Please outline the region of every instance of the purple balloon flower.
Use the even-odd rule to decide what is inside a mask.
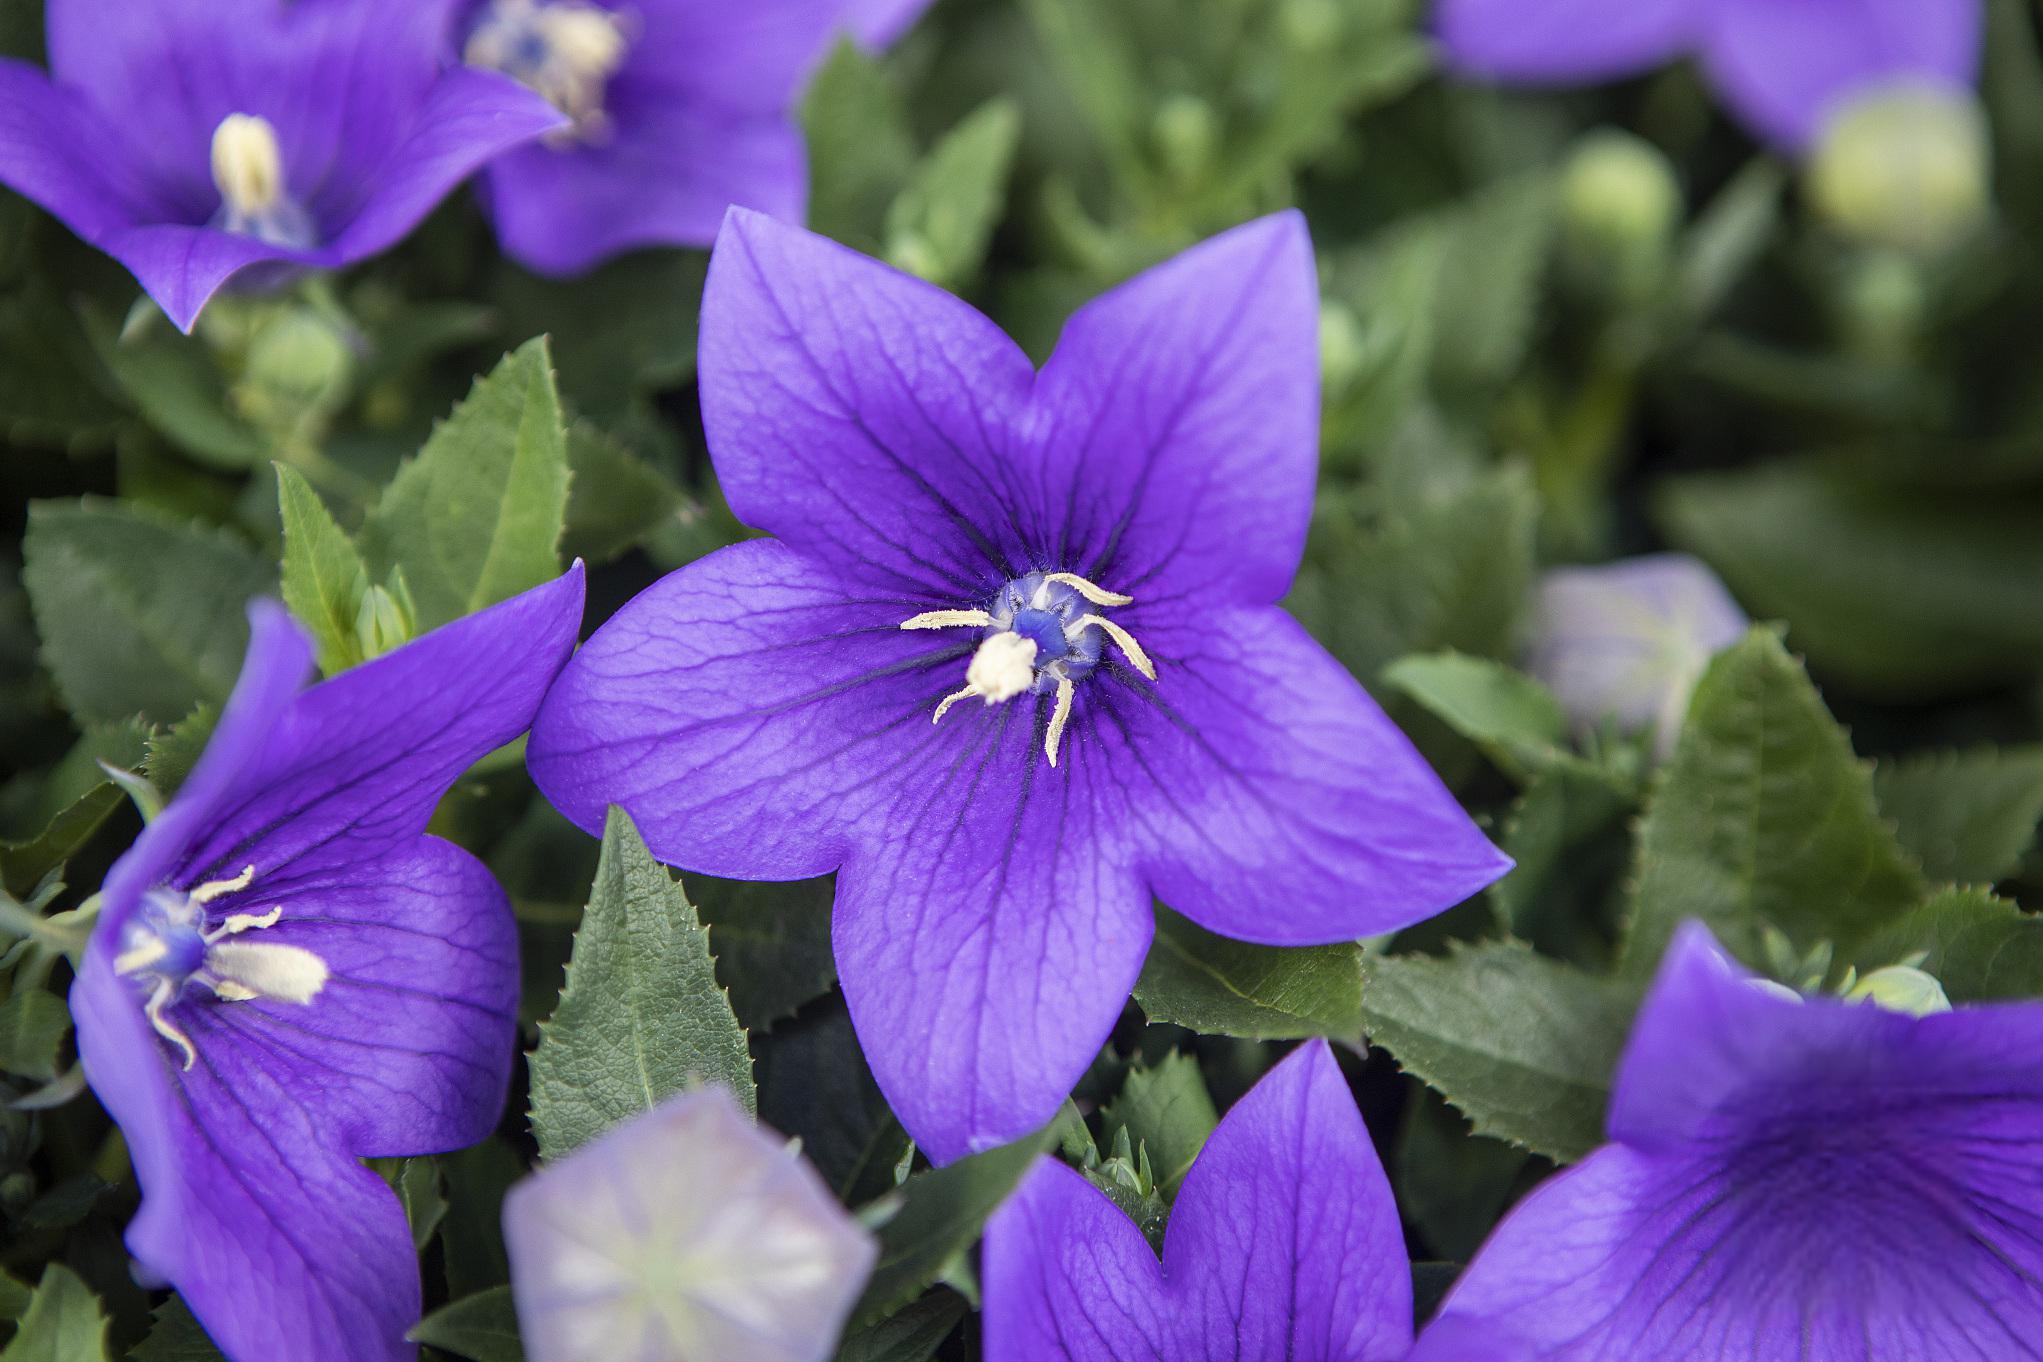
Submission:
[[[536,272],[558,276],[576,275],[619,253],[646,246],[706,246],[714,239],[728,207],[734,203],[800,222],[808,199],[805,141],[793,111],[808,76],[841,32],[877,47],[911,25],[928,0],[481,0],[472,4],[461,51],[469,65],[506,72],[545,96],[572,121],[569,127],[493,163],[486,178],[487,196],[505,252]]]
[[[215,290],[237,275],[270,282],[298,267],[338,268],[385,250],[406,235],[440,200],[490,157],[563,124],[558,112],[514,83],[479,71],[440,71],[452,0],[85,0],[48,0],[49,72],[0,59],[0,181],[52,212],[83,239],[125,264],[180,328],[187,330]]]
[[[1534,1192],[1497,1230],[1444,1303],[1442,1315],[1511,1331],[1540,1359],[1679,1358],[1692,1362],[1873,1362],[1901,1358],[1976,1362],[2043,1356],[2043,1005],[2010,1003],[1916,1016],[1825,997],[1800,1001],[1746,977],[1694,923],[1679,934],[1638,1019],[1618,1073],[1609,1120],[1611,1143]]]
[[[1229,1111],[1188,1171],[1169,1220],[1161,1263],[1134,1222],[1080,1174],[1051,1158],[1040,1162],[986,1227],[983,1273],[985,1356],[995,1362],[1398,1362],[1412,1343],[1412,1284],[1398,1216],[1385,1175],[1328,1044],[1314,1040],[1292,1052]]]
[[[516,930],[502,890],[473,856],[423,832],[436,803],[468,765],[521,733],[574,643],[583,601],[580,570],[303,691],[312,645],[278,605],[257,603],[243,673],[201,761],[179,793],[107,875],[99,918],[71,995],[86,1076],[126,1136],[144,1198],[126,1242],[148,1272],[173,1284],[222,1349],[238,1362],[382,1362],[416,1355],[403,1336],[419,1315],[420,1287],[412,1239],[397,1197],[358,1160],[464,1148],[490,1131],[502,1109],[513,1052],[517,988]]]
[[[1048,1122],[1117,1019],[1152,938],[1152,895],[1214,931],[1270,945],[1322,944],[1395,929],[1453,905],[1508,867],[1361,687],[1276,606],[1299,565],[1317,459],[1316,282],[1303,220],[1291,213],[1232,230],[1081,309],[1041,373],[994,324],[955,297],[803,231],[736,209],[715,248],[704,302],[700,370],[705,425],[719,480],[738,516],[775,537],[729,547],[671,575],[627,605],[586,644],[542,709],[528,753],[539,788],[584,829],[623,804],[662,860],[726,878],[793,879],[838,871],[833,931],[841,982],[877,1079],[910,1133],[940,1161],[1007,1141]]]
[[[1978,0],[1440,0],[1436,26],[1450,64],[1469,74],[1511,82],[1564,85],[1627,76],[1684,56],[1695,56],[1725,101],[1761,136],[1792,154],[1808,151],[1831,117],[1854,97],[1899,86],[1968,87],[1975,78],[1982,45],[1982,8]]]

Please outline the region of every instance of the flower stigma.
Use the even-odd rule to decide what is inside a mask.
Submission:
[[[1054,694],[1055,699],[1043,746],[1051,767],[1055,767],[1074,701],[1076,684],[1098,666],[1105,642],[1111,641],[1131,666],[1152,682],[1157,675],[1152,661],[1128,631],[1101,611],[1132,604],[1133,597],[1109,591],[1073,573],[1032,573],[1004,585],[989,608],[937,610],[919,614],[901,623],[901,630],[977,628],[984,634],[968,665],[965,687],[941,699],[931,720],[938,723],[957,702],[975,696],[991,707],[1025,693]]]
[[[623,65],[631,43],[625,19],[586,0],[495,0],[468,39],[463,56],[468,65],[502,72],[536,92],[573,121],[571,126],[544,139],[556,147],[599,142],[607,137],[611,126],[604,106],[608,84]]]
[[[297,946],[233,939],[275,926],[283,911],[276,906],[263,913],[230,913],[217,923],[209,923],[208,904],[248,888],[256,871],[251,864],[232,879],[207,882],[186,893],[164,886],[150,890],[126,932],[124,948],[112,963],[117,974],[138,978],[150,991],[144,1010],[153,1029],[182,1052],[185,1070],[194,1064],[197,1053],[185,1033],[165,1013],[181,998],[188,983],[204,986],[220,1001],[235,1002],[263,999],[309,1005],[323,989],[331,972],[317,954]]]
[[[279,140],[274,126],[261,116],[233,112],[215,128],[211,143],[211,173],[222,202],[211,224],[221,230],[279,246],[302,249],[315,244],[317,234],[311,216],[288,192]]]

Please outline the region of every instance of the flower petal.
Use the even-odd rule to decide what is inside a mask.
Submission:
[[[517,932],[505,894],[480,861],[453,845],[429,837],[380,860],[330,871],[325,878],[302,882],[274,902],[256,890],[235,905],[238,912],[282,910],[276,925],[239,938],[262,946],[293,946],[318,956],[330,971],[324,987],[309,1005],[267,1000],[220,1004],[201,997],[175,1011],[201,1052],[262,1069],[268,1083],[317,1121],[329,1142],[361,1157],[404,1156],[462,1148],[486,1136],[501,1114],[514,1052],[518,987]]]
[[[1282,946],[1325,943],[1393,930],[1439,913],[1500,877],[1512,863],[1491,845],[1407,740],[1355,681],[1288,616],[1273,608],[1221,608],[1188,620],[1178,610],[1146,611],[1139,605],[1124,612],[1130,630],[1156,658],[1156,683],[1086,687],[1097,713],[1078,716],[1066,761],[1075,770],[1107,765],[1126,795],[1118,809],[1153,893],[1204,927],[1240,939]]]
[[[984,1239],[983,1320],[986,1362],[1173,1362],[1169,1342],[1174,1330],[1157,1257],[1133,1222],[1078,1172],[1046,1156],[988,1222]]]
[[[772,4],[726,4],[687,0],[656,0],[629,6],[638,32],[627,63],[612,87],[621,92],[636,87],[658,87],[671,103],[684,103],[705,112],[784,119],[800,95],[802,85],[843,33],[869,46],[883,46],[925,7],[930,0],[777,0]]]
[[[898,625],[918,607],[887,599],[769,539],[730,546],[669,575],[616,612],[569,663],[539,712],[528,746],[528,765],[542,793],[573,822],[598,836],[609,804],[626,807],[658,858],[697,872],[738,878],[796,879],[836,869],[861,830],[885,838],[896,786],[910,772],[950,759],[960,735],[930,724],[939,697],[960,685],[973,638],[950,648]]]
[[[403,1336],[419,1314],[421,1295],[415,1254],[403,1211],[380,1177],[335,1149],[318,1122],[254,1068],[233,1067],[233,1057],[201,1053],[192,1070],[181,1073],[151,1030],[130,983],[114,975],[105,949],[93,946],[71,991],[81,1056],[91,1083],[126,1138],[143,1194],[143,1205],[127,1231],[128,1248],[148,1271],[173,1284],[223,1351],[235,1358],[290,1358],[297,1362],[414,1362],[416,1350]]]
[[[1716,0],[1701,41],[1706,70],[1728,101],[1757,132],[1787,151],[1806,151],[1841,104],[1855,95],[1898,85],[1968,86],[1976,77],[1983,44],[1983,6],[1976,0],[1805,0],[1790,5],[1774,0]]]
[[[1088,304],[1070,319],[1038,387],[1030,512],[1050,542],[1034,545],[1048,562],[1143,601],[1195,596],[1202,602],[1271,604],[1287,591],[1302,554],[1317,467],[1319,418],[1317,289],[1310,241],[1302,217],[1293,212],[1256,221],[1202,243]]]
[[[312,642],[279,603],[261,598],[249,604],[250,641],[235,687],[202,754],[176,796],[109,871],[102,888],[103,905],[96,931],[115,942],[144,891],[168,881],[189,855],[192,844],[219,818],[223,806],[260,760],[272,734],[311,674],[314,654]]]
[[[1449,65],[1465,74],[1512,82],[1570,84],[1627,76],[1674,60],[1693,40],[1714,0],[1440,0],[1434,23]]]
[[[353,263],[394,245],[465,179],[496,156],[568,124],[566,118],[543,99],[512,80],[490,72],[455,67],[440,77],[424,100],[409,131],[375,170],[362,173],[354,202],[322,209],[345,224],[330,247],[335,264]]]
[[[1281,1356],[1294,1362],[1399,1362],[1411,1342],[1411,1281],[1398,1214],[1384,1171],[1329,1045],[1317,1039],[1300,1047],[1259,1081],[1227,1114],[1199,1153],[1173,1207],[1162,1260],[1171,1295],[1186,1304],[1175,1315],[1181,1344],[1172,1357],[1203,1356],[1250,1362]]]
[[[610,137],[595,145],[525,147],[501,157],[488,170],[488,202],[503,249],[527,268],[551,276],[573,276],[625,251],[652,246],[706,246],[715,240],[728,208],[735,204],[794,221],[802,219],[806,202],[806,155],[800,130],[783,114],[733,114],[663,98],[628,102],[620,91]]]
[[[1019,1138],[1049,1122],[1105,1041],[1127,1000],[1154,931],[1149,899],[1129,869],[1109,812],[1119,795],[1103,768],[1074,766],[1054,779],[1034,763],[1042,748],[1035,716],[1016,701],[991,709],[971,702],[943,722],[964,721],[935,760],[926,761],[901,783],[885,818],[890,833],[858,847],[838,874],[832,936],[843,990],[875,1078],[908,1132],[935,1161],[944,1162]]]
[[[359,863],[408,844],[422,832],[439,798],[470,764],[523,733],[574,644],[582,609],[582,574],[578,565],[559,579],[429,633],[391,653],[303,691],[270,732],[256,757],[236,778],[170,880],[181,887],[234,876],[245,864],[257,867],[250,897],[279,897],[300,882],[323,882],[330,868]]]
[[[188,333],[208,301],[236,275],[264,267],[283,269],[327,263],[322,252],[298,250],[207,227],[155,224],[118,228],[93,243],[127,267],[178,329]]]
[[[835,244],[746,210],[732,211],[717,242],[704,296],[700,360],[703,418],[717,477],[739,518],[838,570],[862,590],[921,591],[933,607],[989,598],[1005,578],[1026,570],[1033,546],[1015,516],[1021,477],[1012,461],[1012,430],[1035,380],[1028,359],[995,325],[959,299]]]
[[[73,91],[54,85],[40,70],[20,62],[0,58],[0,182],[45,208],[88,242],[98,242],[108,234],[164,211],[146,180],[134,174],[121,153],[120,138],[100,115]]]

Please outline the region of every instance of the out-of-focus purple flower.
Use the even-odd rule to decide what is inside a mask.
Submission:
[[[72,998],[85,1074],[126,1137],[144,1197],[126,1243],[147,1270],[172,1284],[234,1362],[384,1362],[416,1356],[403,1337],[419,1315],[420,1287],[412,1238],[397,1197],[358,1160],[458,1150],[488,1133],[502,1108],[513,1050],[518,979],[515,925],[503,893],[478,860],[423,831],[438,799],[473,761],[520,734],[574,643],[583,600],[580,570],[437,632],[302,692],[311,661],[310,642],[277,605],[257,603],[243,675],[201,760],[178,795],[111,870]]]
[[[1880,1362],[1889,1358],[2011,1359],[2043,1357],[2043,1005],[1986,1005],[1918,1017],[1839,999],[1798,1000],[1757,984],[1723,954],[1703,928],[1691,923],[1677,937],[1638,1019],[1616,1078],[1607,1145],[1533,1193],[1495,1232],[1443,1304],[1441,1315],[1520,1336],[1537,1358],[1576,1362],[1620,1356],[1708,1362]]]
[[[1314,1040],[1287,1057],[1229,1111],[1187,1173],[1169,1220],[1161,1263],[1134,1222],[1080,1174],[1052,1159],[1041,1162],[988,1224],[983,1273],[986,1362],[1399,1362],[1412,1341],[1412,1288],[1398,1216],[1384,1172],[1328,1045]]]
[[[1629,731],[1652,730],[1661,758],[1673,751],[1694,688],[1715,653],[1740,639],[1750,623],[1709,567],[1684,554],[1666,553],[1620,561],[1599,567],[1553,569],[1539,585],[1527,661],[1528,670],[1554,692],[1577,731],[1590,731],[1610,719]]]
[[[840,33],[877,47],[912,24],[927,0],[472,0],[461,50],[468,65],[506,72],[546,97],[572,120],[569,127],[493,163],[486,178],[488,198],[505,251],[532,270],[551,275],[580,274],[616,254],[648,245],[708,246],[729,206],[739,204],[799,223],[808,201],[805,141],[793,112],[806,79]]]
[[[231,277],[267,282],[300,268],[338,268],[391,247],[476,168],[500,152],[564,124],[560,113],[515,83],[483,72],[440,69],[453,0],[292,0],[49,0],[47,18],[50,71],[0,60],[0,179],[129,268],[179,327],[188,330],[206,301]]]
[[[1449,62],[1464,73],[1503,81],[1536,84],[1574,84],[1630,75],[1683,56],[1694,56],[1726,102],[1762,137],[1791,153],[1806,153],[1831,119],[1857,97],[1908,86],[1967,87],[1975,80],[1982,47],[1981,0],[1440,0],[1436,25]]]
[[[587,643],[545,704],[527,752],[539,788],[584,829],[624,805],[663,861],[725,877],[787,880],[837,871],[833,942],[847,1002],[879,1083],[910,1133],[940,1161],[1007,1141],[1049,1121],[1118,1018],[1152,938],[1152,896],[1221,934],[1281,946],[1347,940],[1430,917],[1495,879],[1508,865],[1356,682],[1276,606],[1300,562],[1317,458],[1316,287],[1309,239],[1295,213],[1252,223],[1187,252],[1080,310],[1041,373],[990,321],[954,297],[800,230],[734,210],[713,255],[704,306],[700,385],[712,460],[736,514],[775,537],[729,547],[671,575],[628,604]]]
[[[699,1362],[822,1362],[833,1355],[841,1327],[877,1259],[877,1244],[851,1218],[796,1150],[750,1120],[721,1088],[707,1088],[676,1096],[592,1141],[512,1190],[505,1200],[503,1220],[523,1343],[532,1362],[612,1362],[635,1359]]]

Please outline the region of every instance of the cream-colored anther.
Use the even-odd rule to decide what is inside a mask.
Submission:
[[[1100,615],[1088,614],[1078,618],[1065,627],[1066,638],[1074,639],[1089,627],[1096,627],[1106,633],[1134,667],[1144,676],[1152,681],[1156,679],[1156,671],[1153,663],[1133,637],[1121,626]]]
[[[203,882],[189,893],[191,903],[202,905],[231,893],[238,892],[248,887],[255,875],[255,868],[252,864],[246,866],[232,879]]]
[[[469,38],[462,57],[468,65],[501,71],[524,83],[574,121],[574,127],[544,139],[557,146],[597,138],[607,132],[608,122],[603,107],[608,84],[623,66],[631,44],[625,21],[612,11],[578,0],[536,3],[532,0],[497,0]]]
[[[1078,575],[1066,572],[1046,574],[1042,581],[1048,583],[1057,583],[1068,587],[1093,604],[1111,607],[1125,606],[1133,603],[1133,597],[1107,590]]]
[[[325,961],[311,951],[295,946],[255,941],[224,941],[210,947],[206,956],[206,968],[216,978],[211,987],[216,996],[227,1001],[245,1001],[262,998],[306,1005],[315,999],[327,983],[330,973]]]
[[[257,220],[277,208],[284,198],[285,188],[281,149],[274,126],[261,116],[237,113],[225,117],[216,128],[211,141],[211,170],[230,224]]]
[[[1045,750],[1049,764],[1054,768],[1057,764],[1062,736],[1069,719],[1074,699],[1075,689],[1074,683],[1068,678],[1060,678],[1057,684],[1055,704],[1045,737]]]
[[[965,609],[931,611],[920,614],[902,622],[898,627],[903,630],[925,630],[958,627],[990,627],[993,622],[991,615],[983,610]]]
[[[1030,689],[1035,679],[1034,664],[1038,649],[1035,641],[1010,631],[986,637],[980,644],[968,665],[967,686],[989,705],[1004,702]]]

